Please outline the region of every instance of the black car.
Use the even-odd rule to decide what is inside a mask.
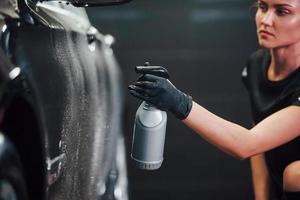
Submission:
[[[83,6],[111,5],[125,2],[128,0],[76,0],[70,1],[0,0],[0,149],[0,200],[63,200],[128,199],[125,151],[122,129],[123,92],[122,83],[122,77],[111,47],[113,36],[100,34],[90,23]]]

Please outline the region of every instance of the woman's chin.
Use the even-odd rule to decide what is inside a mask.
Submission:
[[[271,44],[265,41],[260,41],[258,42],[260,47],[263,48],[270,48],[268,49],[273,48],[274,48],[274,45]]]

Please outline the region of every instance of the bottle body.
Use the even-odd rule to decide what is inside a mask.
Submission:
[[[155,107],[145,102],[143,102],[138,109],[136,113],[133,135],[132,152],[131,156],[135,163],[138,168],[148,170],[153,170],[158,169],[161,165],[163,160],[163,156],[165,139],[167,120],[167,113],[158,109]]]

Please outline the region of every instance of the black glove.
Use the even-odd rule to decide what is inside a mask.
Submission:
[[[175,115],[178,118],[182,120],[186,118],[190,112],[192,107],[192,98],[188,95],[185,94],[179,90],[166,78],[170,76],[162,76],[168,74],[167,70],[161,67],[157,68],[152,68],[151,66],[147,67],[143,66],[136,67],[136,72],[143,74],[141,77],[139,77],[135,84],[129,86],[130,93],[134,96],[140,99],[144,100],[162,110],[169,111]]]
[[[166,68],[159,66],[149,66],[148,67],[149,63],[145,63],[145,66],[139,66],[135,67],[135,69],[136,73],[141,74],[143,74],[139,77],[141,78],[144,76],[142,75],[149,74],[155,75],[157,76],[168,79],[170,77],[169,74],[168,70]]]

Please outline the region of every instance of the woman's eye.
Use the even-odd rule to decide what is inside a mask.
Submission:
[[[263,12],[266,12],[268,9],[267,5],[261,2],[258,2],[257,4],[257,8]]]
[[[284,16],[289,14],[290,13],[287,9],[281,8],[277,8],[276,10],[276,14],[279,16]]]

